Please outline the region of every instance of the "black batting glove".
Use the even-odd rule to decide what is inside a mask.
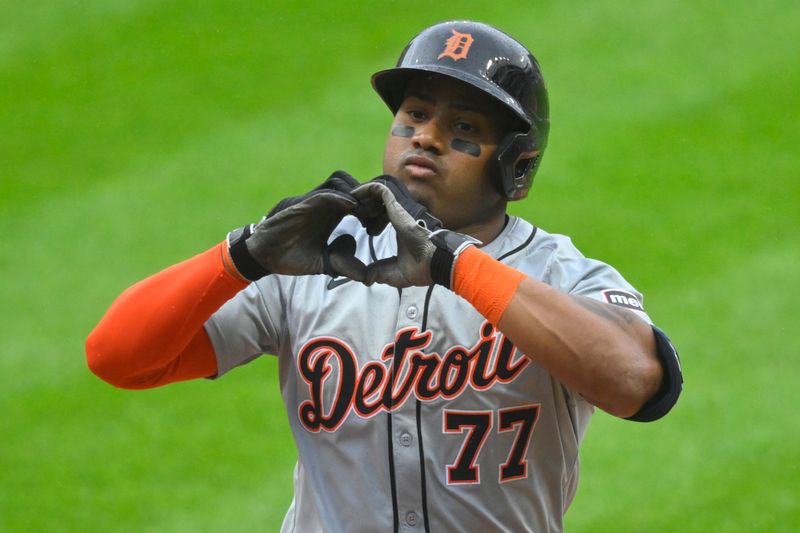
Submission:
[[[419,222],[432,231],[443,227],[441,221],[429,213],[428,209],[412,197],[410,192],[404,184],[396,177],[389,175],[381,175],[367,183],[379,183],[389,189],[400,206],[415,220]],[[360,205],[356,216],[360,219],[368,234],[376,237],[383,231],[390,221],[382,200],[379,196],[363,195],[359,200]]]
[[[353,189],[361,184],[346,171],[338,170],[331,174],[328,178],[313,190],[303,195],[287,198],[282,200],[275,205],[265,217],[269,218],[277,213],[299,203],[320,192],[327,191],[334,191],[349,196]]]
[[[358,281],[364,281],[367,267],[355,257],[356,243],[351,235],[342,235],[331,243],[327,242],[331,233],[344,216],[355,213],[359,203],[349,194],[359,183],[346,172],[338,171],[309,193],[280,201],[261,222],[243,227],[229,233],[227,240],[231,257],[236,268],[244,278],[253,281],[271,273],[293,275],[327,274],[333,276],[342,275]]]
[[[361,204],[371,206],[373,217],[378,218],[376,211],[379,207],[384,210],[387,219],[396,230],[398,254],[393,257],[379,260],[366,267],[365,284],[382,283],[399,288],[414,286],[426,286],[436,283],[451,289],[454,265],[459,254],[469,246],[482,243],[472,237],[441,228],[441,222],[436,230],[431,231],[425,222],[420,223],[421,219],[415,219],[400,203],[393,192],[386,184],[374,180],[355,189],[352,194]]]

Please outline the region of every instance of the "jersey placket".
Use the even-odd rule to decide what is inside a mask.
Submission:
[[[420,460],[420,436],[418,432],[416,399],[413,389],[400,405],[394,405],[390,415],[391,433],[391,442],[389,451],[395,472],[395,484],[399,531],[424,531],[423,504],[421,490],[423,472]],[[428,287],[413,287],[401,290],[396,322],[396,331],[413,328],[421,331],[422,325],[425,297]],[[400,374],[394,382],[402,383],[409,366],[411,352],[406,354],[402,368],[393,368]]]

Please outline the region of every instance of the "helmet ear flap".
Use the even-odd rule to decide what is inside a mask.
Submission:
[[[495,186],[501,194],[509,200],[518,200],[526,197],[530,188],[541,158],[541,151],[535,145],[534,137],[529,133],[514,132],[505,136],[498,145],[493,156],[491,178]]]

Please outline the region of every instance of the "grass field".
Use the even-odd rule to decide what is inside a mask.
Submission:
[[[552,126],[550,145],[530,198],[511,209],[548,230],[569,234],[585,253],[616,265],[645,295],[649,314],[671,335],[682,355],[686,384],[681,401],[669,418],[643,426],[597,414],[582,450],[582,484],[565,520],[569,531],[797,531],[800,527],[800,456],[798,299],[800,283],[800,95],[800,3],[788,1],[566,2],[420,2],[296,2],[80,0],[20,3],[0,0],[0,368],[0,531],[276,531],[291,496],[291,470],[295,457],[272,358],[265,357],[217,382],[193,382],[145,392],[119,391],[91,376],[85,365],[83,340],[116,295],[128,284],[220,241],[229,229],[256,219],[282,197],[303,192],[339,167],[366,181],[378,173],[390,116],[368,84],[370,73],[393,64],[405,41],[428,23],[450,18],[474,18],[497,24],[530,45],[542,64],[551,94]]]

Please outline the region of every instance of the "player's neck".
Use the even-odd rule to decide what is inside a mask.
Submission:
[[[508,221],[508,217],[505,212],[501,212],[496,216],[494,216],[488,220],[465,226],[455,231],[469,235],[481,241],[483,245],[487,245],[493,241],[504,229]]]

